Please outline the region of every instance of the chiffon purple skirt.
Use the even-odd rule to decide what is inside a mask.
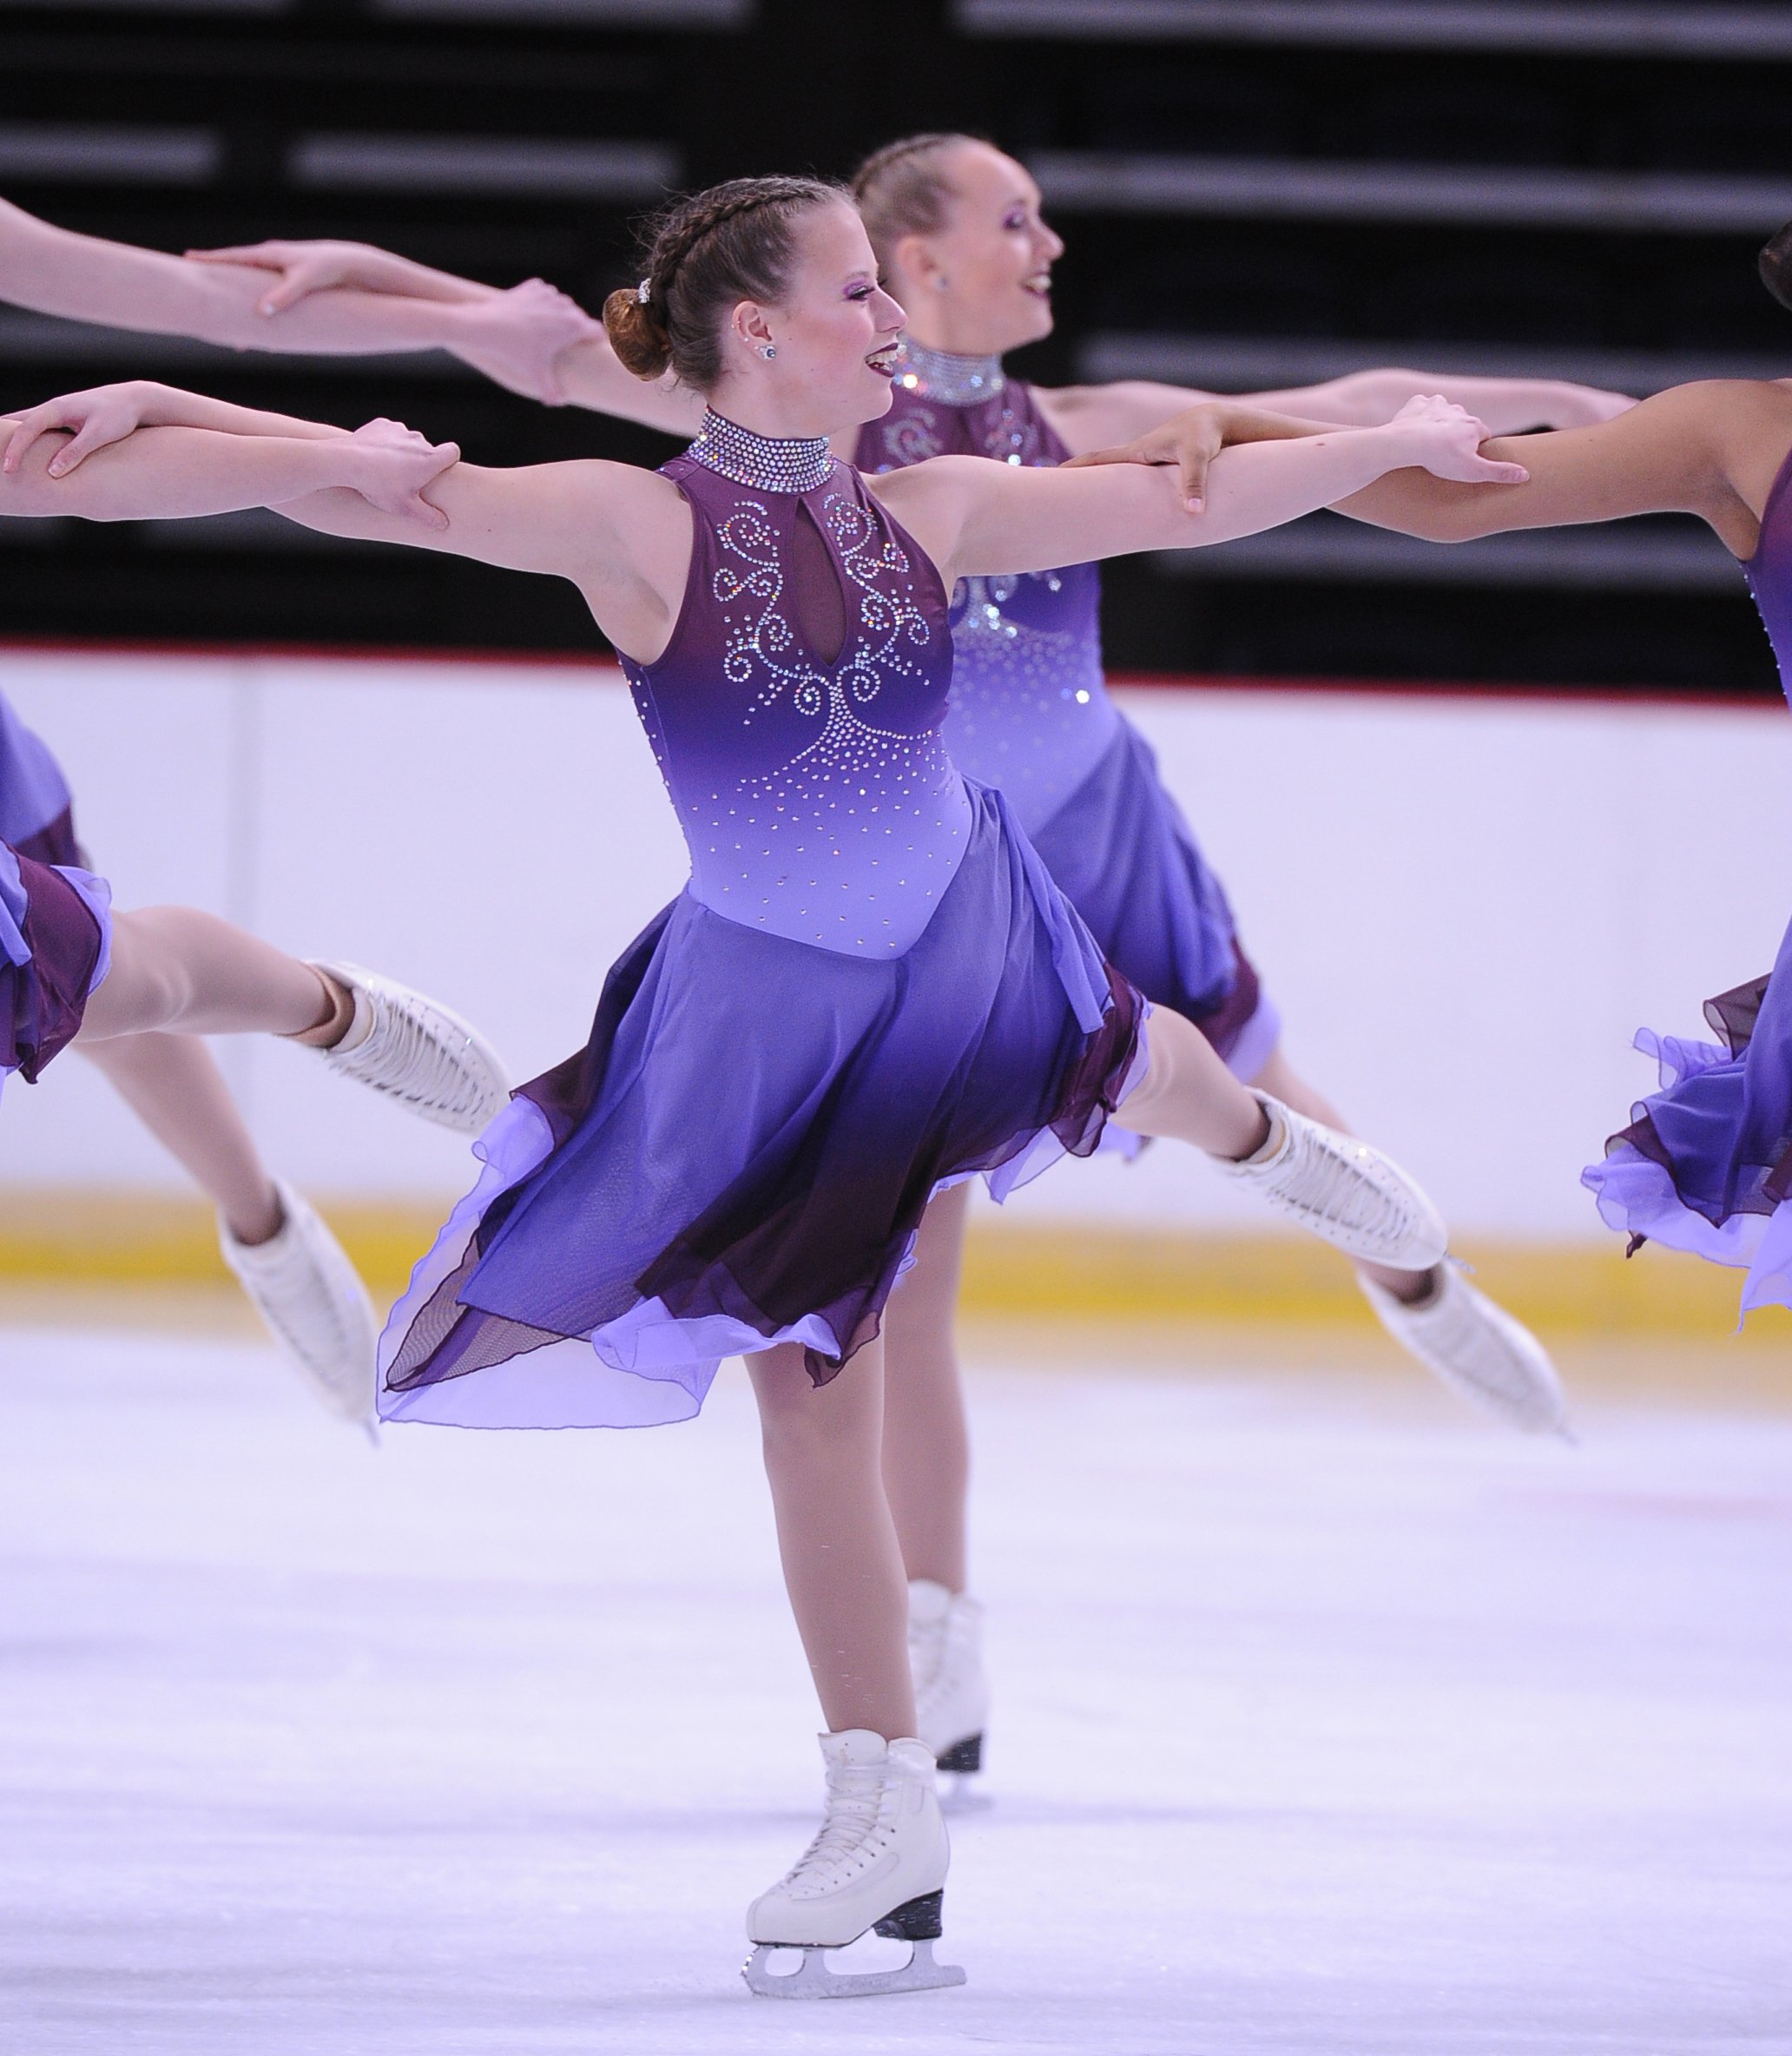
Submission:
[[[1032,837],[1036,849],[1090,931],[1106,959],[1155,1005],[1169,1006],[1197,1025],[1236,1077],[1248,1082],[1262,1069],[1280,1039],[1281,1019],[1241,946],[1223,887],[1207,863],[1177,803],[1163,782],[1154,750],[1123,715],[1113,739],[1089,776]],[[1116,1124],[1106,1138],[1108,1147],[1135,1151],[1139,1140]]]
[[[1743,1314],[1768,1302],[1792,1306],[1792,927],[1769,976],[1708,1001],[1704,1012],[1722,1044],[1640,1032],[1636,1045],[1657,1061],[1664,1091],[1637,1105],[1631,1125],[1609,1140],[1605,1159],[1582,1174],[1609,1226],[1631,1234],[1633,1249],[1650,1240],[1747,1270],[1740,1304]]]
[[[0,1077],[17,1071],[31,1083],[79,1030],[88,999],[109,968],[110,936],[109,892],[103,880],[76,867],[52,867],[0,842]]]
[[[717,915],[685,892],[659,915],[609,972],[586,1049],[524,1088],[476,1145],[486,1170],[417,1269],[382,1341],[381,1414],[387,1419],[491,1427],[651,1425],[692,1416],[723,1357],[787,1341],[803,1345],[812,1378],[824,1383],[872,1335],[933,1192],[979,1172],[998,1198],[1064,1153],[1087,1154],[1144,1064],[1144,1002],[1102,957],[992,789],[972,785],[970,847],[926,930],[908,952],[891,962],[847,956],[784,939]]]

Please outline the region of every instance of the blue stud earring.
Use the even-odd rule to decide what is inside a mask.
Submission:
[[[774,359],[776,355],[776,346],[773,344],[768,344],[761,347],[761,353],[763,359],[769,361]]]

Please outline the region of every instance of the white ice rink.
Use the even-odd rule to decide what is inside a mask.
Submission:
[[[988,1809],[959,1824],[944,1955],[969,1968],[964,1990],[812,2007],[752,2000],[738,1981],[743,1906],[807,1841],[819,1795],[812,1708],[780,1595],[748,1408],[734,1377],[698,1425],[621,1437],[397,1433],[377,1453],[313,1414],[260,1350],[233,1340],[18,1328],[0,1334],[5,1597],[0,1619],[0,2049],[23,2056],[536,2056],[537,2052],[1071,2052],[1095,2056],[1667,2056],[1792,2049],[1792,1416],[1587,1405],[1580,1451],[1516,1444],[1425,1391],[1385,1382],[980,1368],[978,1552],[998,1689]]]

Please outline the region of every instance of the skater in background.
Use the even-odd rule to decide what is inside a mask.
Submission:
[[[1340,503],[1340,512],[1441,544],[1525,529],[1670,511],[1700,516],[1741,563],[1786,683],[1792,684],[1792,381],[1724,381],[1670,388],[1606,424],[1487,445],[1486,454],[1523,458],[1529,481],[1481,494],[1403,472]],[[1792,1307],[1792,929],[1786,933],[1771,972],[1709,1000],[1703,1011],[1721,1044],[1640,1031],[1637,1045],[1658,1062],[1663,1090],[1633,1108],[1631,1123],[1610,1138],[1604,1159],[1583,1173],[1607,1224],[1631,1237],[1631,1249],[1650,1240],[1745,1269],[1742,1311],[1771,1302]],[[1190,416],[1095,458],[1095,462],[1203,463],[1210,425]],[[1792,308],[1792,223],[1762,251],[1761,274],[1776,298]]]
[[[825,1954],[875,1927],[913,1941],[914,1960],[869,1988],[906,1989],[957,1977],[930,1964],[948,1862],[931,1753],[916,1736],[906,1575],[883,1477],[882,1310],[932,1194],[980,1173],[999,1194],[1064,1152],[1087,1153],[1115,1110],[1132,1131],[1187,1143],[1275,1208],[1355,1256],[1421,1270],[1441,1258],[1445,1234],[1427,1201],[1383,1158],[1239,1083],[1194,1025],[1111,971],[994,790],[962,779],[939,740],[952,663],[948,595],[956,579],[1252,533],[1337,499],[1389,469],[1426,464],[1469,481],[1522,475],[1476,456],[1482,425],[1439,402],[1388,425],[1226,451],[1194,515],[1168,478],[1133,466],[1073,473],[948,457],[867,482],[827,442],[889,408],[902,321],[847,196],[809,180],[738,181],[677,205],[657,227],[639,287],[613,297],[605,314],[622,360],[649,379],[671,371],[711,404],[689,451],[658,473],[601,462],[445,471],[428,491],[446,524],[435,532],[340,491],[269,501],[325,531],[431,546],[573,581],[623,656],[692,858],[692,881],[611,970],[587,1048],[523,1091],[480,1141],[486,1173],[415,1274],[382,1348],[385,1417],[468,1426],[645,1425],[695,1413],[723,1355],[749,1358],[787,1585],[826,1717],[827,1814],[810,1848],[748,1911],[756,1991],[866,1990],[826,1967]],[[85,461],[164,514],[229,443],[236,467],[306,430],[164,389],[120,388],[49,405],[20,433],[56,423],[107,447]],[[803,1950],[798,1980],[771,1974],[768,1951]]]
[[[955,664],[945,741],[961,770],[998,787],[1110,960],[1159,1006],[1173,1006],[1199,1025],[1235,1073],[1330,1126],[1344,1125],[1329,1104],[1295,1073],[1279,1045],[1280,1018],[1240,946],[1225,893],[1160,777],[1150,747],[1110,698],[1101,660],[1099,570],[1089,563],[971,580],[953,595]],[[1053,391],[1006,376],[1001,356],[1051,333],[1051,270],[1064,245],[1043,219],[1038,188],[1022,166],[989,144],[961,135],[917,135],[876,153],[858,172],[853,188],[890,287],[909,313],[892,408],[833,447],[869,474],[953,451],[1038,466],[1128,437],[1214,396],[1136,380]],[[922,1736],[950,1772],[981,1768],[987,1709],[980,1607],[967,1588],[969,1440],[953,1329],[970,1186],[945,1190],[927,1210],[916,1258],[888,1313],[885,1475],[911,1582],[912,1649]],[[1563,1407],[1554,1373],[1535,1340],[1446,1265],[1413,1273],[1369,1263],[1357,1267],[1367,1295],[1393,1337],[1445,1380],[1522,1428],[1559,1429]],[[1316,421],[1362,425],[1389,420],[1416,392],[1443,392],[1499,429],[1598,421],[1632,404],[1626,398],[1557,381],[1458,377],[1388,368],[1240,400]],[[267,267],[269,305],[295,308],[346,287],[424,303],[479,306],[495,290],[356,243],[273,241],[192,254],[212,262]],[[688,436],[702,425],[702,396],[672,372],[649,383],[630,375],[605,339],[592,337],[557,359],[558,386],[571,402]],[[1109,1141],[1136,1149],[1117,1124]]]
[[[61,229],[0,201],[0,300],[43,313],[199,339],[227,347],[339,355],[443,347],[509,388],[551,404],[559,399],[552,366],[567,345],[601,330],[539,280],[462,306],[381,298],[350,290],[318,293],[277,321],[270,318],[267,273],[252,267],[203,263]],[[273,1334],[324,1402],[351,1421],[368,1419],[373,1406],[377,1324],[366,1291],[333,1234],[300,1194],[266,1168],[212,1054],[197,1035],[162,1030],[76,1044],[217,1207],[221,1253]],[[20,854],[52,866],[84,867],[69,785],[55,756],[0,693],[0,836]]]

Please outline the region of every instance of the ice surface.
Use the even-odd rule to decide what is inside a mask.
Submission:
[[[0,1626],[0,2046],[7,2056],[535,2056],[541,2052],[1090,2052],[1091,2056],[1657,2056],[1792,2049],[1791,1417],[1594,1409],[1578,1453],[1512,1441],[1420,1390],[1398,1412],[1344,1381],[988,1371],[978,1377],[978,1554],[998,1690],[988,1810],[959,1823],[943,1958],[967,1966],[965,1989],[814,2008],[752,2000],[738,1980],[743,1907],[807,1839],[817,1797],[814,1712],[781,1598],[748,1406],[731,1374],[698,1424],[630,1434],[487,1435],[398,1430],[377,1453],[317,1415],[261,1350],[220,1341],[17,1329],[0,1337],[5,1585]]]

